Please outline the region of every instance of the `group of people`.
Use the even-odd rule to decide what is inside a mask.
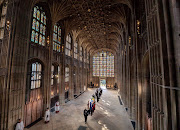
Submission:
[[[102,90],[103,89],[100,88],[96,89],[95,94],[93,94],[91,98],[88,102],[87,105],[87,110],[85,107],[84,112],[85,123],[87,123],[87,117],[90,113],[92,117],[93,112],[94,113],[96,101],[95,102],[95,98],[97,98],[97,102],[99,102],[99,100],[102,94]]]
[[[94,113],[96,101],[95,102],[95,98],[97,98],[97,102],[99,102],[99,100],[102,94],[102,90],[102,89],[100,88],[96,89],[95,94],[93,94],[91,98],[88,102],[87,106],[87,110],[86,107],[84,111],[85,123],[87,122],[87,117],[90,113],[92,117],[93,112]],[[20,119],[18,119],[18,122],[17,122],[15,130],[23,130],[24,128],[24,124],[22,120]],[[44,120],[46,124],[47,123],[50,121],[50,111],[48,107],[45,112]],[[55,112],[58,113],[60,109],[60,107],[59,102],[56,102],[55,107]]]
[[[24,124],[22,120],[20,119],[18,119],[18,121],[15,126],[15,130],[24,130]],[[44,121],[46,123],[48,123],[50,120],[50,111],[48,107],[45,112]],[[60,105],[59,102],[56,102],[55,105],[55,112],[58,113],[60,109]]]
[[[47,123],[50,121],[50,111],[48,107],[45,112],[44,120],[46,124]],[[59,102],[56,102],[55,105],[55,111],[57,114],[60,110],[60,106]]]

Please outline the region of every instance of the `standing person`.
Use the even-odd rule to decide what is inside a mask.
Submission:
[[[55,107],[55,112],[58,113],[60,109],[60,107],[59,102],[56,102]]]
[[[99,88],[99,98],[101,95],[101,88]]]
[[[23,121],[20,120],[22,119],[18,119],[18,122],[17,122],[15,130],[24,130],[24,125]]]
[[[85,123],[87,123],[87,121],[88,111],[86,109],[85,107],[84,112]]]
[[[99,100],[99,95],[97,91],[97,103]]]
[[[97,98],[98,95],[98,90],[97,88],[95,94]]]
[[[93,108],[95,111],[95,103],[94,101]]]
[[[103,90],[101,89],[100,91],[102,96],[102,92]]]
[[[88,100],[87,109],[89,115],[90,113],[90,104]]]
[[[90,100],[90,107],[91,117],[93,113],[93,100]]]
[[[45,114],[45,118],[44,116],[45,123],[48,123],[50,120],[50,113],[49,108],[47,108]]]

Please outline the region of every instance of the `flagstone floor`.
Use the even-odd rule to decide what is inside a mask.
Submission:
[[[89,115],[87,120],[87,124],[85,124],[84,120],[83,111],[86,106],[87,106],[87,102],[95,91],[95,89],[88,89],[88,90],[76,99],[70,101],[63,106],[61,106],[60,112],[57,114],[53,113],[52,112],[50,121],[48,124],[44,124],[44,120],[42,120],[33,126],[28,129],[27,128],[24,130],[133,130],[133,128],[130,120],[124,108],[119,102],[117,91],[106,89],[108,90],[103,90],[103,93],[99,102],[97,103],[96,101],[96,109],[92,116]]]

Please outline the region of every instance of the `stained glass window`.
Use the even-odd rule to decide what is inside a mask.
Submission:
[[[60,26],[56,25],[54,25],[54,29],[53,38],[53,50],[59,52],[61,51],[61,30]]]
[[[34,63],[32,63],[31,66],[31,89],[33,89],[41,87],[42,75],[42,65],[40,63],[36,62]]]
[[[93,57],[93,76],[108,77],[114,77],[114,55],[112,53],[105,51],[100,52],[96,53]]]
[[[78,45],[77,40],[74,44],[74,58],[77,59],[78,57]]]
[[[71,56],[70,52],[71,50],[72,39],[69,33],[66,38],[66,43],[65,54],[69,56]]]
[[[45,46],[45,40],[46,24],[46,18],[45,13],[42,9],[42,7],[36,6],[33,9],[33,15],[32,26],[31,37],[31,41],[32,43],[36,43],[40,45]]]

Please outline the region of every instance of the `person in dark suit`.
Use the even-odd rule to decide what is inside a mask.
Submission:
[[[85,123],[87,123],[87,121],[88,111],[85,107],[84,112]]]

